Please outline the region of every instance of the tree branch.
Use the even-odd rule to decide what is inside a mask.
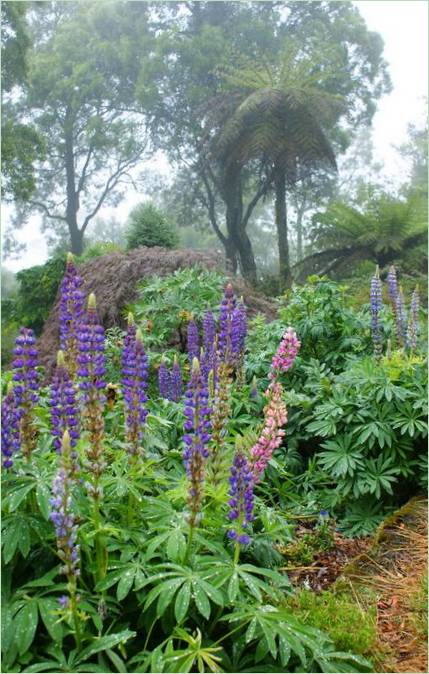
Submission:
[[[108,179],[97,203],[93,210],[85,217],[82,227],[79,230],[84,233],[89,223],[95,216],[101,207],[106,197],[115,187],[121,178],[127,171],[131,167],[138,161],[144,148],[141,148],[138,153],[128,160],[123,162],[119,161],[117,169]]]
[[[206,205],[208,209],[210,221],[215,232],[222,243],[225,246],[227,242],[227,239],[222,232],[219,227],[217,223],[215,208],[215,199],[208,180],[203,170],[201,174],[202,179],[205,186],[208,200],[208,204],[206,201]]]
[[[58,214],[53,214],[51,213],[46,205],[40,202],[31,200],[29,204],[34,206],[37,208],[39,208],[44,211],[46,217],[53,219],[62,220],[67,222],[66,217]]]

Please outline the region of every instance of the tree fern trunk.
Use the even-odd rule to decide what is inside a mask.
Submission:
[[[291,287],[292,279],[290,265],[289,247],[288,240],[287,212],[286,205],[286,181],[284,168],[277,168],[274,175],[275,195],[275,219],[277,231],[279,258],[279,272],[281,287],[286,288]]]

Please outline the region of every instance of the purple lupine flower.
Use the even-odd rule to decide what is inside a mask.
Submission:
[[[145,407],[147,400],[146,391],[148,383],[148,360],[144,348],[141,330],[134,331],[134,325],[129,323],[128,332],[124,342],[122,357],[122,380],[124,391],[124,398],[126,413],[126,420],[127,438],[131,448],[130,453],[136,456],[143,437],[143,427],[148,413]]]
[[[234,311],[232,317],[231,333],[232,347],[232,351],[234,359],[237,364],[241,361],[244,355],[245,343],[247,332],[247,314],[245,305],[241,302]]]
[[[76,533],[77,527],[72,509],[73,470],[71,458],[71,445],[69,432],[66,430],[63,435],[62,442],[62,448],[59,469],[54,479],[52,489],[52,498],[48,501],[52,507],[50,518],[54,525],[56,533],[59,555],[64,564],[61,572],[67,575],[71,574],[75,575],[79,575],[78,567],[79,559],[79,547],[76,543]]]
[[[379,276],[379,269],[377,264],[376,272],[371,281],[370,294],[371,325],[371,331],[374,348],[374,352],[377,359],[381,354],[381,334],[379,320],[379,314],[382,307],[382,293],[381,282]]]
[[[52,433],[54,437],[54,446],[57,452],[60,453],[62,444],[63,435],[65,430],[69,431],[71,448],[75,447],[80,434],[79,429],[79,411],[77,401],[77,394],[69,373],[65,366],[64,352],[59,351],[57,358],[57,366],[54,373],[50,389],[51,393],[49,402],[51,409],[51,413]],[[78,472],[78,452],[71,450],[71,457],[75,472]]]
[[[180,366],[176,357],[175,356],[174,360],[170,378],[171,388],[171,399],[176,402],[180,401],[182,394],[182,376]]]
[[[211,311],[207,311],[204,315],[202,323],[202,339],[203,357],[201,361],[201,369],[204,377],[207,379],[210,371],[213,370],[215,347],[215,321]]]
[[[190,363],[192,363],[193,358],[199,358],[200,354],[199,339],[198,327],[195,321],[191,320],[188,324],[187,331],[187,343],[188,355]]]
[[[400,345],[404,344],[406,336],[406,314],[405,309],[404,298],[403,294],[402,287],[399,287],[398,293],[396,299],[395,311],[396,327],[396,334],[398,342]]]
[[[171,378],[169,370],[168,370],[164,360],[162,360],[158,371],[158,375],[159,393],[162,398],[170,399],[171,382]]]
[[[234,366],[234,361],[232,339],[232,324],[234,311],[236,307],[236,299],[233,290],[232,285],[228,283],[225,290],[220,309],[218,340],[218,350],[220,359],[224,361],[229,366]]]
[[[396,309],[396,300],[398,292],[397,274],[394,266],[392,265],[389,270],[387,277],[387,285],[389,298],[395,311]]]
[[[418,320],[419,306],[419,291],[417,285],[413,292],[411,300],[409,316],[406,336],[407,346],[413,350],[416,349],[417,343],[417,338],[419,330]]]
[[[33,409],[38,400],[38,396],[39,376],[37,372],[37,357],[36,340],[32,330],[23,327],[16,338],[13,353],[15,357],[12,363],[13,371],[13,381],[17,382],[14,389],[16,404],[20,411],[20,436],[22,451],[28,460],[32,451],[36,445],[37,441],[37,433],[34,423]]]
[[[52,497],[49,501],[52,508],[50,518],[54,525],[56,534],[58,555],[62,562],[61,573],[66,575],[70,586],[76,587],[76,580],[80,573],[79,563],[80,559],[80,547],[77,542],[77,526],[72,505],[72,492],[74,483],[73,472],[73,463],[71,457],[71,447],[69,434],[67,430],[63,434],[60,462],[60,466],[53,481],[52,490]]]
[[[91,475],[91,482],[86,484],[89,495],[97,501],[102,497],[102,490],[99,484],[100,477],[106,465],[103,456],[104,419],[103,414],[104,404],[106,399],[103,391],[105,384],[104,328],[99,322],[97,313],[95,296],[91,293],[88,299],[88,308],[79,327],[78,338],[78,368],[79,384],[83,406],[83,417],[89,436],[89,442],[87,448],[87,468]]]
[[[79,355],[77,356],[78,368],[77,373],[80,379],[79,386],[82,392],[82,401],[87,404],[91,392],[101,401],[105,398],[99,393],[105,386],[105,357],[104,353],[105,347],[105,338],[104,329],[99,320],[96,309],[95,295],[91,293],[88,299],[88,305],[87,310],[79,326],[78,335],[78,347]]]
[[[253,494],[253,478],[251,469],[243,451],[237,451],[230,472],[229,482],[230,486],[229,494],[230,498],[228,502],[230,509],[228,516],[230,520],[234,523],[234,527],[228,531],[228,537],[240,544],[248,544],[251,540],[246,531],[249,523],[254,519],[253,512],[254,499]]]
[[[59,315],[60,347],[65,353],[66,364],[73,377],[75,375],[78,349],[78,336],[79,326],[84,314],[84,305],[83,280],[76,268],[73,255],[70,252],[67,257],[66,268],[65,274],[60,286],[60,308]]]
[[[6,469],[11,468],[13,464],[12,456],[18,452],[21,446],[20,439],[20,422],[22,415],[22,410],[17,405],[15,394],[12,382],[9,382],[6,395],[2,402],[1,411],[1,417],[2,421],[1,428],[1,450],[4,457],[3,466]]]
[[[14,358],[12,365],[14,371],[13,380],[18,383],[15,387],[15,393],[18,404],[21,405],[33,406],[38,400],[38,374],[36,369],[37,365],[37,358],[36,339],[32,329],[21,327],[15,342],[15,347],[13,350]]]
[[[205,464],[209,454],[208,449],[211,428],[210,419],[211,410],[208,405],[208,393],[207,386],[202,376],[198,360],[194,358],[192,364],[191,377],[189,381],[185,395],[186,399],[184,412],[186,419],[184,423],[185,434],[183,438],[185,446],[183,457],[184,467],[190,483],[188,495],[188,502],[190,509],[189,524],[195,527],[201,506],[203,497],[205,470]]]

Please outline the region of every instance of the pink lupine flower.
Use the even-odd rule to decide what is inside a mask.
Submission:
[[[288,327],[277,350],[277,351],[272,360],[270,378],[274,379],[277,373],[281,371],[284,372],[290,369],[296,357],[301,344],[297,337],[295,330],[291,327]]]
[[[256,444],[251,448],[250,452],[253,476],[255,483],[259,481],[274,451],[281,445],[285,432],[282,427],[287,423],[287,410],[282,398],[283,389],[280,383],[273,380],[269,385],[266,394],[268,397],[268,402],[264,409],[265,420],[263,429]]]

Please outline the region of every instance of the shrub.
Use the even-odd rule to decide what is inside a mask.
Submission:
[[[126,248],[129,250],[142,246],[152,247],[159,246],[166,248],[173,248],[177,246],[179,239],[172,225],[163,213],[152,204],[148,203],[143,203],[135,207],[131,212],[129,218],[129,226],[126,235]]]
[[[59,256],[48,260],[44,265],[40,265],[25,269],[17,273],[17,278],[20,284],[16,306],[13,312],[13,318],[21,325],[25,325],[33,329],[37,335],[41,333],[44,323],[47,318],[54,303],[58,288],[65,270],[65,256]]]

